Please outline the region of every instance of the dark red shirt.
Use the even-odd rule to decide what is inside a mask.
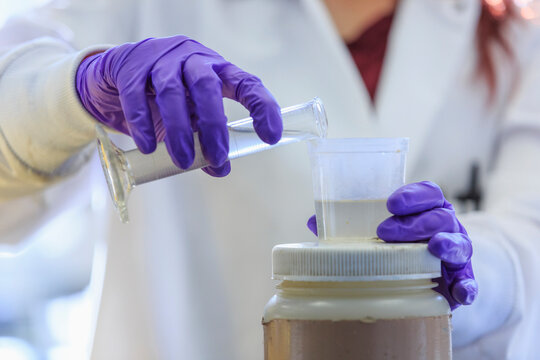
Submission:
[[[368,92],[374,103],[378,83],[382,68],[387,45],[388,38],[394,14],[393,13],[382,18],[368,28],[354,41],[348,45],[349,50],[363,79]]]

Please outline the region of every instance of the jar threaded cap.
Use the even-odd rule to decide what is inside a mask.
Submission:
[[[275,246],[272,253],[273,278],[279,280],[304,281],[368,281],[391,280],[408,280],[441,277],[441,261],[429,252],[425,243],[386,243],[379,239],[366,239],[352,242],[342,242],[283,244]]]

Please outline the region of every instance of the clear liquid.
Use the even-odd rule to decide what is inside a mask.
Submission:
[[[258,136],[253,129],[249,129],[229,128],[229,133],[230,137],[229,144],[230,144],[229,159],[234,159],[265,150],[273,146],[263,142]],[[313,134],[308,133],[295,130],[291,130],[283,129],[282,137],[278,143],[280,145],[284,145],[308,139],[313,138]]]
[[[386,199],[376,199],[374,200],[353,200],[331,201],[315,201],[315,205],[319,238],[322,240],[330,240],[349,241],[364,238],[372,238],[377,237],[376,230],[379,224],[391,215],[386,208]]]

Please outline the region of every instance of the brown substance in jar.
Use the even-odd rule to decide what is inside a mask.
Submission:
[[[452,359],[450,317],[446,315],[430,317],[376,320],[372,319],[339,321],[321,320],[298,320],[276,319],[264,324],[265,360],[391,360],[448,360]]]

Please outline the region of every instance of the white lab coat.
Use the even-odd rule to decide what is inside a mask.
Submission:
[[[84,145],[93,138],[92,120],[78,104],[72,80],[79,60],[97,44],[113,44],[184,33],[217,50],[231,61],[262,78],[282,106],[296,104],[318,95],[326,103],[331,137],[382,136],[409,136],[408,181],[431,180],[440,184],[449,199],[467,189],[472,163],[480,164],[485,211],[465,214],[460,217],[473,239],[475,250],[473,262],[481,290],[475,304],[454,312],[454,359],[536,359],[534,338],[540,329],[538,281],[540,248],[535,242],[540,236],[540,57],[534,46],[535,31],[530,24],[512,28],[511,41],[519,71],[515,71],[499,50],[496,54],[498,87],[492,105],[488,105],[487,86],[475,77],[476,55],[474,37],[480,9],[479,2],[468,0],[402,0],[394,20],[375,106],[371,104],[356,68],[321,3],[314,0],[235,1],[99,0],[91,1],[57,1],[9,23],[0,35],[0,46],[12,51],[0,59],[0,149],[3,157],[0,180],[9,191],[0,190],[2,199],[44,186],[57,175],[61,177],[77,169],[87,152]],[[274,244],[314,240],[303,224],[313,212],[310,168],[304,144],[296,144],[232,162],[232,172],[226,179],[214,179],[198,171],[135,188],[129,205],[131,224],[123,225],[113,218],[107,233],[109,248],[108,266],[93,353],[94,359],[258,359],[262,358],[261,309],[273,293],[269,255]],[[2,212],[19,207],[23,215],[37,206],[39,195],[4,202]],[[237,106],[226,103],[231,120],[244,115]],[[28,43],[23,42],[41,35],[53,37]],[[57,209],[52,200],[40,212]],[[57,38],[65,39],[76,49],[86,49],[78,53]],[[78,192],[90,193],[87,186]]]

